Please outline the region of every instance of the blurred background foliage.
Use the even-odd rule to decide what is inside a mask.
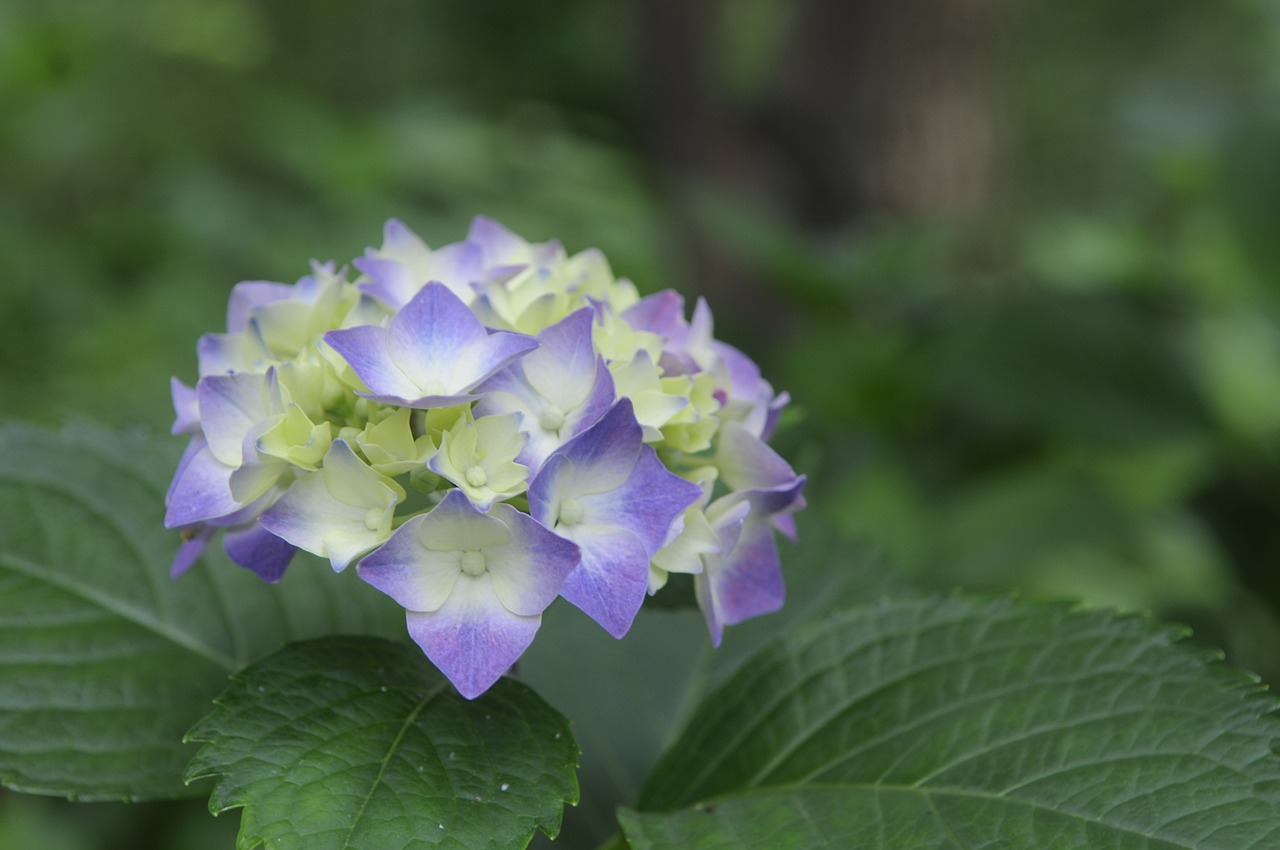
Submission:
[[[875,560],[923,589],[1000,589],[1142,610],[1193,624],[1199,638],[1275,683],[1280,679],[1280,4],[1277,0],[903,0],[893,3],[834,0],[467,2],[300,3],[296,0],[5,0],[0,18],[0,415],[50,423],[82,415],[124,426],[167,427],[169,375],[194,379],[196,336],[221,324],[228,288],[240,279],[296,280],[310,258],[345,261],[380,241],[382,221],[396,215],[434,244],[460,239],[472,214],[490,214],[531,239],[560,238],[572,250],[595,245],[646,293],[668,287],[710,298],[720,336],[750,353],[796,402],[776,444],[811,480],[799,556],[840,567]],[[159,823],[140,844],[134,816],[106,810],[66,822],[54,802],[0,795],[0,847],[230,847],[234,818],[193,820],[192,808],[142,809]]]

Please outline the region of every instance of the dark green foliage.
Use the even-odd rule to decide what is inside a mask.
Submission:
[[[1280,841],[1280,766],[1273,754],[1280,728],[1269,714],[1276,706],[1252,677],[1210,664],[1206,654],[1175,644],[1181,633],[1142,620],[1054,605],[954,599],[883,604],[833,616],[767,648],[721,689],[711,694],[650,777],[635,812],[623,813],[622,824],[634,848],[895,848],[987,846],[1053,848],[1263,848]]]
[[[525,846],[537,828],[553,837],[558,833],[563,805],[577,802],[577,748],[567,722],[527,687],[505,678],[475,701],[466,701],[412,645],[360,638],[330,638],[294,644],[234,675],[232,686],[216,700],[217,709],[189,732],[191,741],[206,742],[187,769],[187,779],[218,778],[209,806],[216,813],[244,806],[238,846],[317,850],[376,847],[517,848]]]

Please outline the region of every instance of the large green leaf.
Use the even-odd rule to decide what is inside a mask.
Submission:
[[[168,579],[168,565],[180,541],[162,526],[164,490],[180,445],[171,438],[121,437],[87,426],[54,433],[18,425],[0,429],[0,734],[0,782],[13,789],[88,799],[154,798],[193,795],[208,789],[184,787],[180,774],[194,750],[181,742],[183,733],[208,710],[209,701],[225,688],[228,674],[288,641],[337,631],[402,634],[404,618],[384,596],[312,559],[298,559],[278,587],[268,586],[215,551],[178,582]]]
[[[634,848],[1006,847],[1011,848],[1259,848],[1280,846],[1280,728],[1269,714],[1276,706],[1252,677],[1209,663],[1206,654],[1175,644],[1183,633],[1142,620],[1064,606],[953,599],[888,603],[832,617],[767,648],[707,701],[653,773],[636,811],[622,813],[623,830]]]
[[[713,649],[700,611],[656,608],[647,602],[624,640],[616,640],[574,607],[560,600],[545,615],[537,638],[519,662],[519,675],[573,722],[576,739],[583,750],[579,776],[584,791],[582,803],[566,813],[562,834],[552,843],[535,836],[534,846],[594,848],[617,830],[616,807],[634,802],[656,761],[707,692],[752,653],[793,626],[825,614],[834,605],[849,605],[903,591],[885,563],[864,553],[847,554],[842,570],[832,570],[827,554],[838,545],[821,525],[812,526],[801,516],[800,546],[785,545],[783,552],[788,598],[782,611],[728,628],[721,647]]]
[[[505,678],[475,701],[464,700],[414,646],[368,638],[329,638],[291,645],[235,675],[230,689],[216,700],[217,709],[190,731],[190,739],[206,742],[187,769],[189,778],[220,777],[209,804],[214,812],[244,806],[238,846],[244,850],[265,845],[278,850],[353,850],[357,848],[523,848],[538,828],[554,838],[559,829],[564,803],[577,803],[577,749],[567,721],[526,686]]]

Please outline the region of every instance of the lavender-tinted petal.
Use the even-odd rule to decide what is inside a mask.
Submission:
[[[498,331],[487,334],[483,339],[457,352],[457,360],[453,368],[454,386],[450,388],[463,391],[472,389],[489,377],[538,347],[537,339],[523,334]]]
[[[609,491],[619,486],[630,476],[643,445],[643,432],[635,417],[630,399],[621,398],[592,425],[566,442],[552,455],[561,454],[571,460],[575,476],[572,496],[578,496]],[[531,492],[545,472],[545,468],[530,486]]]
[[[375,326],[359,326],[347,329],[327,331],[324,335],[324,341],[338,353],[352,368],[374,395],[402,398],[416,398],[422,394],[420,389],[393,361],[388,349],[386,329]]]
[[[488,336],[479,321],[467,306],[444,283],[432,282],[427,284],[391,319],[386,332],[386,348],[392,361],[422,390],[437,384],[451,392],[463,389],[452,381],[459,353],[484,339]]]
[[[591,526],[573,526],[568,536],[581,548],[581,562],[566,580],[560,595],[583,611],[617,639],[627,632],[647,593],[649,569],[649,557],[644,545],[634,534],[623,529]]]
[[[424,515],[409,520],[380,547],[363,559],[357,566],[357,574],[366,582],[391,597],[400,605],[410,611],[431,612],[440,608],[448,598],[461,572],[460,564],[461,554],[455,550],[439,551],[427,548],[422,542]]]
[[[537,521],[506,504],[498,504],[492,508],[491,515],[503,522],[511,532],[512,538],[508,544],[484,548],[487,568],[498,600],[512,613],[525,616],[539,615],[559,594],[567,577],[580,562],[580,552],[577,545],[549,531]]]
[[[797,476],[791,480],[774,487],[743,490],[732,493],[726,498],[741,498],[750,504],[752,513],[757,516],[775,518],[798,510],[804,507],[803,491],[806,481],[806,476]]]
[[[647,296],[625,310],[621,316],[632,328],[657,334],[666,338],[669,347],[683,347],[687,326],[683,319],[684,299],[676,291],[669,289]]]
[[[190,453],[181,465],[169,490],[164,524],[169,528],[179,528],[226,515],[238,510],[241,506],[232,496],[229,481],[233,468],[220,462],[200,438],[193,438],[193,445],[188,447]]]
[[[246,281],[236,284],[233,288],[228,302],[227,329],[229,333],[235,333],[245,329],[249,321],[252,309],[257,306],[289,298],[294,294],[294,287],[285,284],[263,281]]]
[[[451,407],[475,402],[481,396],[477,394],[467,393],[452,395],[436,395],[405,398],[400,396],[361,392],[357,395],[380,403],[422,410]]]
[[[722,358],[729,372],[732,394],[736,397],[750,398],[757,395],[763,382],[759,367],[750,357],[729,344],[713,339],[710,344],[712,351]]]
[[[770,447],[739,423],[730,421],[723,424],[721,428],[715,461],[726,484],[732,489],[770,488],[788,484],[798,478],[790,465]]]
[[[213,454],[222,462],[233,467],[239,466],[245,459],[243,448],[247,434],[263,423],[271,413],[271,399],[274,381],[274,371],[267,374],[243,373],[203,377],[197,384],[196,391],[203,431]]]
[[[790,394],[784,391],[775,396],[767,405],[764,424],[761,430],[760,438],[766,441],[770,439],[776,427],[782,412],[790,401]]]
[[[713,589],[721,622],[726,625],[732,625],[757,616],[779,610],[785,601],[785,587],[781,571],[779,554],[772,529],[768,523],[748,517],[732,551],[722,557],[719,565],[708,577]]]
[[[464,300],[470,300],[473,292],[470,288],[471,283],[480,279],[484,269],[484,254],[481,246],[469,241],[464,241],[443,246],[436,251],[432,258],[431,279],[443,282],[456,294]]]
[[[170,577],[175,580],[187,572],[202,555],[210,542],[217,529],[208,525],[199,524],[183,529],[183,541],[171,564]]]
[[[531,643],[541,622],[541,616],[522,617],[511,613],[496,599],[488,575],[460,577],[447,601],[433,613],[409,612],[407,616],[408,630],[412,638],[466,699],[474,699],[490,687],[508,670]]]
[[[402,256],[407,253],[424,253],[429,250],[421,238],[399,219],[390,217],[384,225],[384,241],[381,251]]]
[[[225,374],[240,371],[255,371],[272,358],[256,322],[250,320],[242,331],[224,334],[203,334],[197,342],[198,371],[201,376]]]
[[[200,431],[201,426],[198,399],[195,389],[186,385],[174,376],[171,380],[171,395],[175,413],[175,420],[171,428],[171,433],[175,435],[182,434],[194,434]]]
[[[528,245],[525,240],[516,235],[493,219],[483,216],[476,216],[472,221],[466,240],[479,246],[483,252],[486,266],[496,266],[527,261]]]
[[[384,302],[393,308],[398,309],[411,300],[424,281],[415,281],[412,275],[404,265],[394,260],[370,256],[354,259],[352,264],[372,280],[358,284],[359,291]]]
[[[539,333],[537,337],[540,347],[521,361],[525,378],[531,387],[545,399],[562,411],[568,411],[583,403],[596,380],[597,354],[592,340],[593,314],[591,308],[582,308]]]
[[[591,496],[582,500],[586,511],[586,523],[625,528],[641,540],[650,556],[664,545],[673,522],[702,495],[702,487],[668,471],[652,448],[645,445],[630,477],[619,487],[609,492]]]
[[[256,574],[267,583],[277,583],[282,577],[298,548],[271,533],[256,522],[247,528],[226,531],[223,538],[224,549],[232,561]]]

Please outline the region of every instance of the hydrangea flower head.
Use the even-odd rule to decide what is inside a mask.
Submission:
[[[700,299],[687,319],[683,299],[670,289],[641,299],[631,282],[615,277],[598,250],[569,255],[558,242],[530,243],[491,219],[479,217],[462,241],[433,249],[397,219],[386,224],[381,245],[352,260],[353,272],[320,262],[294,284],[250,280],[232,288],[225,331],[200,338],[195,386],[173,379],[174,433],[190,437],[166,498],[166,524],[184,535],[171,572],[179,577],[219,535],[230,558],[270,582],[280,580],[298,548],[328,560],[335,572],[355,564],[356,576],[404,606],[409,635],[467,699],[487,690],[532,643],[546,607],[562,596],[616,637],[625,635],[647,596],[660,591],[672,573],[690,574],[714,644],[726,626],[777,609],[785,597],[775,534],[793,536],[805,480],[766,444],[788,396],[775,393],[746,354],[714,338],[710,308]]]

